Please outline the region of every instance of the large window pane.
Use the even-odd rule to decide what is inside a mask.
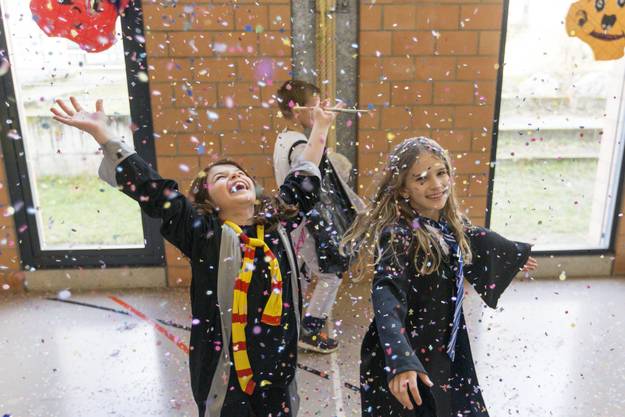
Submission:
[[[32,192],[36,209],[37,229],[41,250],[71,249],[145,247],[139,207],[120,193],[97,179],[97,170],[101,156],[94,140],[72,128],[60,125],[50,117],[49,109],[55,98],[66,98],[73,94],[92,110],[96,98],[104,98],[107,113],[114,115],[111,119],[112,129],[131,145],[132,138],[123,45],[120,39],[110,50],[89,55],[67,39],[47,37],[32,19],[28,1],[0,0],[9,52],[22,136],[13,135],[15,140],[23,140]]]
[[[523,0],[510,0],[509,8],[504,72],[501,99],[491,226],[507,236],[536,243],[536,250],[602,249],[609,246],[623,145],[620,121],[622,117],[623,81],[625,74],[625,60],[609,61],[595,61],[590,47],[567,35],[564,22],[571,0],[553,0],[546,2]]]

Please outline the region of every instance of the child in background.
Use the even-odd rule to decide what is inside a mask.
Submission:
[[[366,213],[360,215],[344,239],[342,248],[351,254],[359,250],[363,256],[373,255],[375,264],[372,292],[374,318],[362,343],[360,376],[362,415],[370,417],[458,417],[488,417],[476,375],[462,309],[465,278],[472,284],[488,306],[495,308],[500,296],[518,272],[533,270],[537,262],[529,256],[531,249],[529,244],[510,241],[489,230],[471,225],[460,211],[454,192],[451,163],[447,152],[431,139],[420,137],[406,140],[391,152],[379,189]]]
[[[257,196],[255,183],[240,165],[230,160],[218,161],[203,169],[192,183],[190,199],[181,194],[175,181],[161,178],[142,158],[113,136],[107,128],[107,120],[101,99],[96,102],[96,113],[85,112],[75,98],[71,97],[72,108],[61,100],[56,100],[60,109],[52,108],[55,120],[91,134],[104,151],[104,159],[99,171],[100,177],[136,201],[148,216],[162,219],[161,234],[189,259],[192,267],[191,300],[193,318],[190,345],[191,385],[200,416],[220,417],[284,417],[297,415],[298,399],[295,379],[300,308],[297,268],[290,239],[284,228],[290,230],[302,220],[301,212],[309,211],[318,200],[320,177],[318,166],[322,158],[328,130],[335,118],[335,113],[322,110],[317,103],[311,115],[312,130],[310,139],[282,185],[276,197]]]
[[[301,270],[316,275],[317,281],[312,292],[303,320],[299,346],[307,350],[323,353],[330,353],[338,349],[338,341],[330,337],[323,331],[336,299],[342,276],[348,270],[349,260],[340,255],[338,246],[344,232],[351,224],[357,211],[364,209],[364,203],[348,185],[349,170],[346,178],[334,165],[333,161],[343,162],[340,154],[332,153],[323,156],[320,167],[322,178],[320,200],[315,209],[307,214],[307,222],[292,232]],[[281,184],[305,147],[307,142],[304,131],[314,126],[311,109],[299,109],[295,107],[312,107],[320,90],[310,83],[297,80],[292,80],[284,83],[277,93],[277,99],[280,110],[287,124],[287,128],[278,135],[273,154],[274,171],[277,184]],[[309,286],[303,285],[303,293],[307,292]],[[303,284],[308,280],[302,280]]]

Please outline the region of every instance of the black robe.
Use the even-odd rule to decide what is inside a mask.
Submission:
[[[383,230],[380,244],[383,256],[376,266],[372,289],[374,318],[362,343],[360,376],[362,415],[369,417],[455,417],[459,415],[469,417],[488,417],[475,371],[468,335],[463,315],[457,339],[455,361],[451,361],[445,350],[450,337],[454,307],[455,279],[448,257],[435,274],[417,275],[413,260],[415,253],[411,228],[406,221]],[[509,241],[496,233],[480,227],[471,227],[467,231],[473,255],[473,264],[464,266],[464,275],[489,307],[495,308],[500,296],[528,259],[531,249],[529,244]],[[418,380],[418,386],[423,404],[412,411],[404,408],[388,389],[388,382],[397,374],[410,370],[427,373],[434,385],[431,389]]]
[[[162,219],[161,235],[189,258],[192,270],[192,277],[190,290],[193,325],[191,329],[189,360],[192,390],[200,415],[204,415],[205,405],[221,350],[232,346],[221,346],[222,340],[220,314],[230,314],[230,311],[221,312],[217,303],[217,285],[222,223],[216,215],[201,215],[193,207],[188,199],[178,191],[178,184],[170,179],[164,179],[135,153],[119,163],[116,172],[116,180],[124,193],[137,201],[148,216]],[[271,292],[268,266],[260,247],[256,254],[256,266],[248,292],[248,324],[246,331],[249,358],[258,387],[262,379],[271,381],[273,387],[286,387],[294,377],[296,371],[298,330],[293,307],[293,297],[302,297],[293,293],[290,276],[298,271],[291,271],[286,251],[277,231],[265,233],[265,241],[278,259],[282,275],[284,307],[280,326],[274,327],[260,323],[261,312]],[[320,180],[315,176],[289,174],[280,188],[279,195],[285,203],[299,206],[300,214],[284,224],[285,230],[292,230],[303,218],[303,212],[310,210],[319,199]],[[256,227],[246,226],[242,229],[251,237],[256,237]],[[262,331],[253,331],[255,327]]]

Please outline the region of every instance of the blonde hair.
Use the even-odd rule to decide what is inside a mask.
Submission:
[[[436,271],[440,266],[443,256],[443,251],[438,238],[424,228],[412,226],[412,220],[419,215],[412,207],[407,199],[400,194],[406,183],[406,179],[413,165],[422,154],[429,153],[442,161],[450,176],[452,175],[452,166],[447,152],[434,140],[424,137],[409,138],[395,147],[390,154],[376,193],[366,210],[357,217],[342,239],[340,248],[342,253],[357,256],[359,268],[355,280],[361,279],[369,256],[373,257],[374,263],[378,263],[383,255],[379,245],[383,231],[386,227],[399,224],[402,220],[411,226],[414,244],[414,263],[416,271],[420,274],[427,275]],[[442,217],[446,220],[459,245],[465,264],[470,264],[472,257],[469,243],[464,230],[464,226],[471,226],[468,218],[461,213],[455,195],[453,178],[449,186],[449,197],[441,213]]]

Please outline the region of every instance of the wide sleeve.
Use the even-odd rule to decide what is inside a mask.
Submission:
[[[104,158],[99,170],[100,178],[110,184],[117,187],[125,194],[138,202],[142,210],[150,217],[162,219],[161,230],[162,236],[180,250],[187,257],[192,257],[194,237],[202,233],[207,235],[209,227],[207,218],[198,213],[187,198],[179,191],[177,182],[170,179],[164,179],[140,157],[136,153],[132,152],[121,142],[109,141],[103,146]]]
[[[467,230],[473,257],[471,265],[465,265],[463,269],[465,278],[469,281],[488,306],[492,308],[496,308],[498,300],[513,279],[526,263],[531,253],[531,244],[511,241],[488,229],[473,226]]]
[[[382,254],[380,261],[376,264],[372,288],[372,301],[374,313],[374,319],[379,339],[384,352],[387,380],[389,381],[397,374],[407,371],[427,372],[417,357],[408,339],[408,331],[405,327],[407,309],[407,294],[410,277],[411,250],[412,234],[408,228],[403,226],[390,226],[383,230],[380,240],[380,250]]]
[[[321,181],[321,174],[318,166],[309,161],[304,160],[300,160],[292,164],[291,168],[284,182],[280,187],[279,192],[279,198],[287,204],[299,207],[299,214],[294,218],[289,220],[288,230],[295,228],[303,219],[306,213],[312,209],[319,200],[320,187]]]

